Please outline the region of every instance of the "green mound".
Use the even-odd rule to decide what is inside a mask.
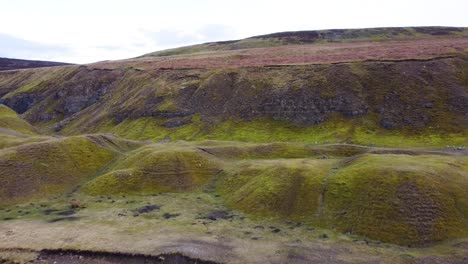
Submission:
[[[187,148],[176,149],[165,149],[160,146],[148,146],[140,149],[117,161],[110,172],[98,177],[83,187],[82,191],[86,193],[95,195],[102,194],[151,194],[157,192],[170,192],[191,191],[203,185],[219,171],[215,162],[212,161],[196,150],[192,150]]]
[[[20,117],[17,113],[6,106],[0,103],[0,133],[20,134],[31,135],[37,135],[37,132],[34,127]]]
[[[330,173],[331,165],[336,161],[332,160],[315,160],[293,159],[291,160],[281,160],[259,161],[238,164],[233,172],[227,175],[219,185],[219,191],[227,202],[232,207],[255,215],[285,217],[291,219],[302,220],[305,218],[309,219],[315,216],[321,203],[320,199],[322,192],[322,184],[325,178]]]
[[[424,155],[417,156],[386,154],[365,154],[354,156],[343,161],[329,159],[322,160],[300,159],[268,160],[252,160],[235,163],[218,183],[218,191],[231,207],[259,217],[275,217],[310,223],[327,228],[335,228],[343,232],[365,236],[377,240],[403,245],[424,245],[443,240],[465,236],[468,232],[468,198],[465,193],[468,188],[468,156],[446,156]]]
[[[114,152],[98,145],[85,137],[68,137],[70,138],[55,139],[37,143],[32,143],[6,149],[0,150],[0,187],[0,204],[5,204],[19,202],[24,202],[36,198],[45,198],[66,192],[96,173],[114,158],[115,154]]]
[[[344,232],[349,232],[358,234],[382,241],[406,245],[423,244],[466,235],[468,230],[468,198],[466,194],[468,187],[468,157],[418,156],[396,155],[365,155],[349,162],[349,165],[344,168],[328,180],[328,188],[325,198],[325,210],[327,217],[328,225],[334,226]]]

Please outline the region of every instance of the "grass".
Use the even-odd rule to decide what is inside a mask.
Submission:
[[[366,117],[350,120],[337,116],[326,122],[312,126],[304,126],[296,125],[283,121],[260,119],[250,121],[232,120],[227,120],[210,125],[193,116],[192,123],[181,127],[173,128],[162,127],[164,120],[152,118],[127,119],[117,125],[113,125],[112,121],[99,128],[98,131],[112,133],[127,138],[139,140],[149,140],[158,141],[163,139],[200,141],[211,140],[253,142],[257,143],[282,142],[317,144],[338,143],[350,143],[364,145],[388,147],[402,147],[425,148],[429,147],[442,148],[448,146],[461,146],[466,145],[466,132],[453,133],[449,134],[435,129],[429,129],[419,132],[411,130],[386,130],[371,122]]]
[[[26,121],[21,118],[17,113],[6,106],[1,104],[0,105],[0,128],[10,130],[14,132],[16,132],[27,135],[36,135],[38,134],[35,128]],[[0,131],[1,134],[3,132],[1,131]]]
[[[169,52],[170,58],[156,58],[56,68],[52,70],[39,69],[0,74],[0,91],[4,99],[15,100],[26,94],[38,100],[23,116],[44,131],[53,131],[55,123],[63,121],[67,125],[59,132],[64,138],[52,138],[38,135],[34,128],[6,107],[0,106],[0,192],[0,205],[8,210],[0,212],[0,216],[35,220],[22,226],[46,241],[61,243],[64,235],[42,223],[60,216],[56,213],[45,217],[38,203],[45,203],[52,209],[63,211],[72,197],[80,198],[88,207],[76,213],[80,221],[57,224],[65,229],[71,227],[77,240],[73,247],[89,249],[88,243],[98,236],[87,229],[105,228],[107,241],[119,241],[108,246],[114,251],[134,247],[131,237],[136,234],[143,252],[156,248],[146,240],[155,237],[176,243],[188,236],[218,243],[228,237],[244,249],[256,248],[256,255],[281,255],[277,262],[286,262],[297,252],[310,251],[310,242],[333,247],[335,241],[369,240],[402,245],[419,246],[465,239],[468,231],[467,170],[466,152],[431,152],[423,149],[466,145],[468,135],[463,123],[461,98],[468,79],[465,51],[459,51],[450,59],[419,60],[445,55],[432,49],[452,50],[464,44],[462,39],[443,38],[393,43],[381,43],[385,38],[406,38],[404,31],[394,36],[383,32],[365,31],[361,37],[373,39],[372,48],[356,43],[345,43],[347,47],[374,58],[381,52],[398,51],[404,58],[418,61],[368,62],[272,67],[270,64],[324,62],[314,57],[304,60],[304,51],[318,56],[330,49],[328,55],[349,55],[342,45],[328,44],[260,49],[178,55],[212,49],[283,45],[277,37],[226,44],[203,45]],[[70,116],[63,111],[70,96],[87,96],[93,93],[99,97],[99,101]],[[148,203],[164,203],[159,211],[133,217],[134,211]],[[236,217],[209,221],[205,217],[214,210],[228,211]],[[13,244],[38,245],[16,235],[14,242],[0,240],[0,245]],[[384,129],[380,123],[388,117],[396,124],[396,129]],[[315,125],[300,121],[315,115],[325,121]],[[173,128],[166,127],[167,121],[181,121],[187,123]],[[101,132],[115,134],[124,138],[108,135],[69,136]],[[297,239],[309,242],[288,252]],[[371,147],[417,148],[422,150],[376,149]],[[330,235],[331,244],[326,244],[322,232]],[[417,39],[428,34],[410,31]],[[40,232],[52,229],[53,239]],[[339,33],[354,39],[353,31]],[[9,228],[8,220],[1,220],[0,225]],[[258,240],[268,241],[258,247],[254,247]],[[164,220],[164,214],[180,214]],[[299,44],[302,39],[295,37],[291,41]],[[459,256],[461,249],[450,247]],[[21,221],[13,220],[13,225],[21,226]],[[397,248],[397,254],[410,250]],[[359,253],[371,249],[365,245]],[[409,252],[424,255],[421,251]]]
[[[6,148],[13,147],[25,144],[44,141],[47,140],[53,139],[52,137],[46,136],[38,136],[24,137],[20,137],[4,133],[0,133],[0,150]]]
[[[464,191],[468,188],[467,157],[415,156],[382,154],[378,155],[368,154],[361,157],[357,156],[341,162],[343,167],[339,168],[335,160],[310,160],[306,159],[251,161],[235,164],[233,171],[228,171],[219,185],[218,190],[230,206],[255,216],[274,217],[312,223],[329,228],[334,227],[345,233],[357,234],[381,241],[406,245],[422,245],[453,238],[466,236],[467,232],[468,201]]]
[[[63,196],[56,199],[39,201],[20,205],[0,208],[0,227],[8,237],[0,240],[0,257],[14,258],[24,263],[37,257],[12,253],[5,249],[54,249],[63,248],[68,249],[136,253],[156,255],[164,252],[175,251],[194,257],[228,263],[237,261],[265,263],[273,261],[291,263],[299,258],[309,263],[346,259],[351,262],[363,263],[375,259],[384,263],[393,263],[402,264],[411,261],[423,261],[424,258],[437,256],[443,260],[464,260],[463,251],[455,245],[467,240],[456,240],[434,245],[428,248],[408,248],[374,241],[354,235],[343,235],[336,231],[323,229],[307,224],[279,219],[254,218],[237,211],[232,211],[224,205],[223,199],[210,193],[196,191],[187,193],[165,193],[156,195],[92,196],[74,193],[72,197],[81,200],[87,207],[76,211],[71,215],[79,219],[72,221],[59,221],[51,223],[48,221],[62,217],[61,213],[68,210],[68,202],[71,197]],[[227,211],[233,218],[212,220],[206,218],[211,212],[220,210]],[[149,205],[156,205],[160,208],[140,215],[138,209]],[[166,213],[179,216],[165,218]],[[1,220],[6,217],[14,217],[14,220]],[[44,216],[45,210],[53,210],[49,214]],[[322,238],[325,233],[328,238]]]
[[[468,200],[465,194],[468,187],[468,161],[466,157],[417,156],[396,155],[365,155],[349,162],[346,166],[328,180],[328,187],[325,199],[326,203],[325,208],[329,224],[337,227],[344,232],[355,233],[383,241],[407,245],[423,244],[444,239],[465,236],[467,232]]]
[[[362,42],[366,41],[373,42],[380,42],[394,40],[406,40],[427,38],[432,37],[431,32],[441,32],[445,31],[448,36],[466,36],[468,31],[466,28],[455,28],[455,30],[440,28],[422,28],[425,30],[417,30],[414,28],[371,28],[369,29],[354,29],[340,30],[333,32],[333,30],[327,30],[277,33],[253,37],[245,39],[226,42],[217,42],[207,43],[172,49],[153,52],[139,57],[157,57],[174,56],[222,51],[240,50],[245,49],[273,47],[288,45],[301,45],[313,43],[318,45],[322,44],[338,42],[348,43],[353,42]]]
[[[131,139],[159,141],[163,140],[230,140],[263,143],[272,142],[325,143],[346,142],[367,145],[422,148],[466,145],[467,132],[462,125],[461,104],[449,98],[462,98],[461,88],[466,82],[465,56],[460,55],[455,58],[429,61],[393,62],[357,62],[335,65],[308,65],[281,67],[232,67],[220,69],[199,69],[162,71],[140,71],[130,68],[108,70],[104,71],[97,66],[55,68],[50,73],[40,69],[31,70],[31,76],[0,74],[0,87],[24,87],[40,77],[45,84],[11,96],[15,98],[25,94],[42,99],[24,114],[25,118],[44,131],[55,133],[53,125],[63,121],[66,125],[59,133],[64,136],[88,133],[111,133]],[[63,106],[67,104],[69,96],[61,96],[63,87],[75,87],[76,83],[85,83],[96,89],[91,92],[98,94],[102,92],[100,87],[107,87],[99,101],[71,116],[64,114]],[[344,117],[342,112],[347,112],[327,100],[340,102],[339,97],[345,97],[346,105],[367,110],[361,116]],[[390,117],[397,126],[392,130],[384,129],[381,124],[383,119]],[[171,128],[165,126],[166,122],[183,120],[187,124]],[[302,119],[315,118],[324,118],[320,124],[302,123]],[[317,113],[309,109],[302,113],[300,108],[311,104],[322,109]],[[77,88],[76,95],[87,97],[88,93]],[[272,112],[262,112],[265,105],[273,107]],[[285,108],[275,99],[285,97]],[[436,74],[445,68],[444,74]]]
[[[86,179],[96,173],[114,158],[116,154],[112,151],[105,148],[101,147],[85,137],[71,137],[69,138],[49,140],[41,142],[28,144],[6,149],[0,151],[0,166],[2,169],[0,172],[0,182],[2,187],[0,190],[0,203],[3,204],[13,203],[46,197],[51,197],[71,190]]]
[[[306,221],[315,215],[320,205],[320,197],[322,193],[322,184],[325,178],[330,172],[334,160],[320,160],[292,159],[290,160],[279,160],[251,161],[236,164],[234,170],[226,175],[219,185],[219,191],[231,207],[258,216],[265,216],[276,217],[298,221]]]
[[[430,146],[432,147],[443,148],[449,145],[466,145],[466,132],[448,135],[436,131],[432,132],[428,131],[418,133],[413,131],[388,131],[371,124],[367,124],[366,118],[349,120],[338,117],[335,119],[315,126],[303,127],[294,125],[281,121],[266,120],[240,121],[229,120],[216,125],[196,139],[223,140],[233,140],[251,142],[262,142],[262,143],[275,141],[296,142],[316,144],[331,143],[351,143],[365,145],[373,145],[391,147],[411,147],[422,148]]]
[[[53,137],[39,135],[35,127],[34,127],[24,120],[15,112],[6,106],[1,104],[0,105],[0,149],[12,147],[24,144],[43,141],[51,139]]]
[[[468,159],[463,156],[426,155],[424,150],[414,150],[411,155],[385,153],[408,153],[397,149],[376,149],[368,147],[348,145],[325,145],[290,143],[272,143],[264,144],[219,141],[177,142],[153,144],[130,141],[107,135],[88,135],[56,139],[4,149],[0,151],[0,182],[2,187],[0,197],[3,205],[12,205],[32,202],[53,201],[62,196],[65,200],[78,195],[85,202],[106,199],[119,203],[120,197],[148,197],[166,195],[179,199],[191,199],[202,194],[214,197],[220,208],[229,208],[243,213],[256,221],[292,221],[395,244],[419,246],[466,236],[468,224],[468,201],[464,194],[468,186]],[[184,214],[185,210],[176,212],[176,206],[164,213],[173,214]],[[28,214],[40,216],[40,211],[30,209]],[[23,217],[23,213],[15,213],[14,218]]]
[[[84,186],[82,190],[86,193],[97,195],[149,194],[161,192],[171,192],[192,191],[202,186],[219,171],[215,162],[206,157],[198,151],[189,149],[162,149],[158,146],[148,146],[139,149],[117,161],[112,167],[108,173],[98,177]]]

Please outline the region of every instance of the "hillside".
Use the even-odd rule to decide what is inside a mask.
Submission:
[[[400,40],[433,39],[439,37],[464,37],[468,36],[468,31],[466,28],[444,27],[409,27],[405,28],[375,28],[353,29],[337,29],[325,30],[307,31],[285,32],[256,36],[245,39],[228,41],[214,42],[207,43],[191,46],[159,51],[143,55],[142,57],[153,57],[179,55],[203,52],[224,51],[257,48],[275,47],[289,45],[325,44],[332,43],[367,42],[381,42],[395,40]]]
[[[48,67],[62,66],[66,65],[70,65],[69,63],[53,62],[47,61],[25,60],[6,58],[0,58],[0,71],[12,70],[21,69],[35,68]]]
[[[22,115],[29,121],[48,132],[65,135],[87,133],[108,132],[129,138],[145,140],[178,139],[188,140],[213,139],[265,142],[272,141],[295,141],[313,143],[342,142],[388,146],[425,146],[444,147],[448,145],[463,145],[466,137],[466,107],[468,72],[466,67],[468,56],[461,54],[447,58],[434,58],[422,60],[359,62],[312,65],[294,65],[279,67],[240,67],[184,69],[136,69],[131,67],[103,68],[92,65],[84,66],[71,66],[0,74],[0,94],[4,103]]]
[[[468,30],[464,28],[426,27],[285,32],[226,42],[210,43],[157,52],[125,60],[0,72],[0,231],[0,256],[0,261],[27,263],[71,263],[117,262],[122,258],[135,262],[236,263],[465,263],[468,252],[468,153],[466,149],[468,134]]]

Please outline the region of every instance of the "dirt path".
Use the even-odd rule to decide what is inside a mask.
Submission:
[[[30,135],[23,134],[12,130],[10,130],[3,128],[0,127],[0,133],[2,133],[15,136],[25,138],[30,137]]]

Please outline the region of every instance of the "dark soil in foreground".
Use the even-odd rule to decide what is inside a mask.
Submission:
[[[36,264],[43,263],[66,264],[115,264],[119,263],[132,264],[138,264],[143,263],[148,264],[153,263],[176,264],[190,264],[194,263],[199,264],[217,264],[216,262],[199,260],[187,257],[180,254],[165,254],[157,256],[134,255],[117,253],[82,251],[66,250],[43,250],[36,261],[31,262]]]

